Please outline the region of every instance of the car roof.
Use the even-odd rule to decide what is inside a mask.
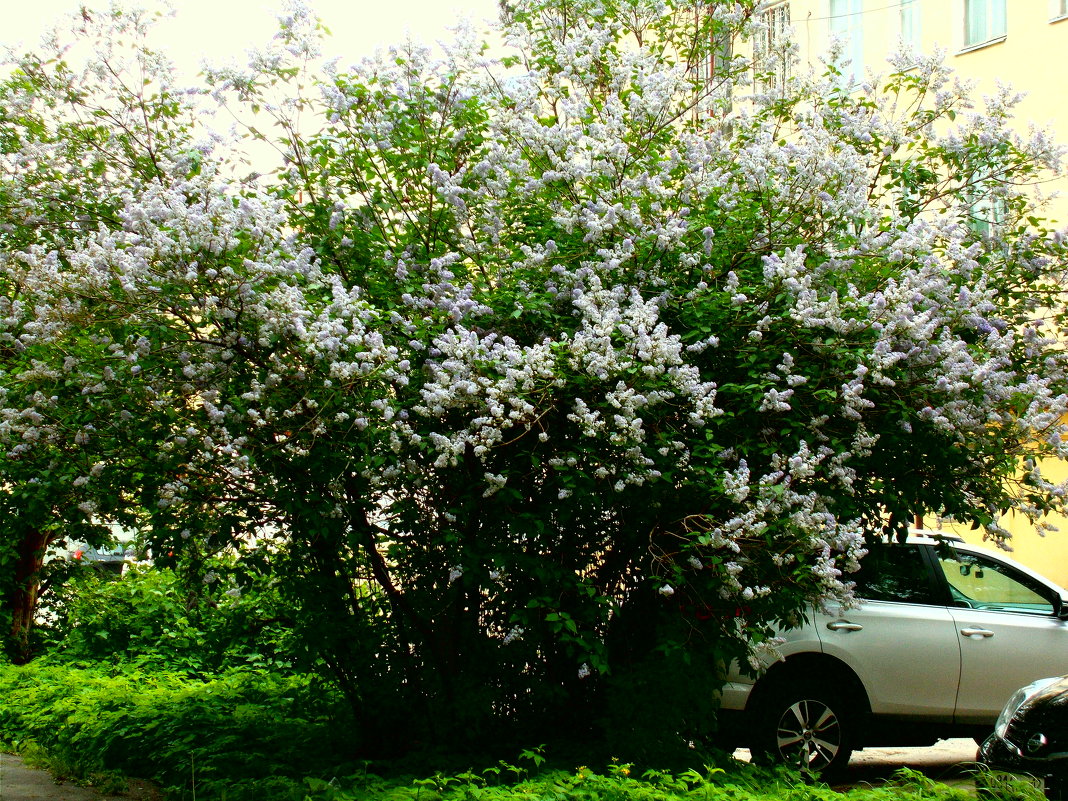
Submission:
[[[923,544],[932,545],[942,542],[949,543],[959,550],[987,556],[1004,563],[1059,591],[1062,597],[1066,596],[1066,591],[1050,578],[1029,567],[1018,562],[1011,557],[1010,553],[1002,549],[986,547],[968,542],[958,535],[947,532],[924,530],[915,530],[910,532],[907,542],[911,544]]]
[[[930,544],[940,542],[947,542],[955,544],[966,544],[965,540],[960,536],[951,532],[915,529],[910,529],[906,542],[912,544]]]

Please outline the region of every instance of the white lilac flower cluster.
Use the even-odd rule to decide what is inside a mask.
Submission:
[[[1056,169],[1058,152],[1045,134],[1015,135],[1005,123],[1014,98],[1005,92],[955,127],[921,124],[927,113],[869,85],[862,102],[850,103],[833,82],[798,77],[791,86],[803,100],[787,120],[758,97],[734,110],[728,124],[691,125],[679,99],[693,94],[691,72],[654,46],[618,46],[625,28],[590,17],[550,36],[517,21],[504,30],[520,54],[515,66],[483,65],[474,47],[457,47],[442,65],[414,46],[331,74],[323,84],[323,152],[334,156],[307,188],[297,140],[281,178],[298,202],[228,180],[205,150],[192,171],[188,147],[155,152],[159,176],[115,190],[113,220],[68,236],[5,246],[0,262],[8,292],[0,300],[0,345],[21,361],[0,386],[0,440],[8,459],[28,462],[55,447],[85,461],[72,482],[92,508],[92,489],[122,455],[122,429],[136,429],[162,471],[157,508],[177,513],[204,481],[266,506],[285,479],[270,470],[329,452],[320,485],[343,496],[350,473],[374,496],[359,503],[384,510],[464,467],[488,504],[535,460],[509,461],[517,440],[542,454],[546,478],[579,473],[606,494],[631,492],[668,479],[703,499],[706,540],[678,559],[683,572],[701,573],[707,551],[727,559],[721,598],[747,602],[772,593],[771,584],[749,574],[744,550],[759,536],[771,535],[781,564],[806,564],[821,598],[847,598],[866,536],[858,518],[839,519],[837,500],[854,498],[873,478],[858,467],[880,446],[907,448],[911,431],[934,431],[959,452],[990,452],[995,436],[1011,449],[1068,457],[1068,365],[1054,324],[1061,298],[1044,292],[1064,275],[1064,247],[1058,238],[984,239],[966,224],[964,196],[917,183],[923,214],[891,179],[908,172],[912,150],[928,155],[932,173],[1001,149],[1041,168]],[[53,143],[0,154],[19,231],[46,227],[55,210],[28,178],[62,155]],[[923,59],[908,79],[928,88],[938,118],[963,96],[936,61]],[[1011,186],[1011,164],[987,164],[988,175],[945,174],[953,188],[996,182],[1000,199],[1023,210],[1030,201]],[[256,98],[257,80],[288,56],[260,56],[253,73],[215,72],[217,93]],[[1061,508],[1066,493],[1030,461],[1027,485]],[[412,173],[408,118],[438,135]],[[294,16],[280,50],[309,57]],[[1033,517],[1041,512],[1028,493],[1001,499]],[[742,25],[741,6],[717,4],[724,23]],[[550,494],[562,505],[576,500],[563,484]],[[683,584],[660,583],[662,597],[684,594]],[[462,567],[451,566],[448,584],[461,586]],[[655,15],[657,3],[639,3],[638,14]]]

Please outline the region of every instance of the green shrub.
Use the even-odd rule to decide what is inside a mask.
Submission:
[[[211,680],[197,680],[178,672],[149,671],[127,666],[113,671],[98,667],[37,663],[22,667],[0,666],[0,739],[18,748],[32,742],[76,776],[112,770],[157,781],[180,799],[195,791],[198,798],[223,798],[231,787],[252,781],[297,787],[304,776],[333,776],[337,765],[345,762],[360,741],[359,729],[344,715],[345,705],[314,679],[306,676],[282,676],[254,670],[230,671]]]
[[[766,769],[735,763],[727,769],[708,768],[677,773],[649,770],[637,775],[631,766],[615,762],[602,773],[583,767],[573,770],[546,771],[514,783],[494,783],[499,776],[493,769],[450,775],[438,774],[425,779],[389,780],[367,775],[328,782],[308,780],[308,799],[318,801],[972,801],[974,797],[966,790],[927,780],[920,782],[912,778],[899,778],[884,786],[855,788],[842,792],[821,784],[806,783],[798,774],[782,769]]]
[[[603,771],[550,766],[540,746],[486,768],[436,772],[425,767],[413,775],[412,760],[372,765],[353,761],[362,739],[374,731],[367,720],[358,725],[346,716],[348,705],[307,675],[281,675],[254,669],[231,670],[209,679],[190,677],[187,673],[124,665],[115,668],[40,661],[24,666],[0,666],[0,741],[74,778],[103,778],[115,785],[122,774],[150,779],[161,785],[173,801],[444,801],[970,801],[975,797],[963,789],[940,784],[912,771],[902,771],[886,786],[858,788],[841,793],[784,768],[770,769],[726,760],[720,765],[682,771],[643,769],[613,759]],[[484,757],[473,764],[494,762]]]
[[[694,754],[689,744],[708,741],[717,712],[717,695],[709,689],[722,685],[722,676],[712,655],[696,644],[692,649],[677,648],[655,651],[622,667],[604,680],[603,717],[599,725],[610,754],[618,754],[646,765],[675,766],[692,762]]]
[[[95,661],[121,659],[189,673],[210,672],[236,666],[265,666],[285,670],[292,661],[288,616],[270,576],[253,568],[250,563],[231,559],[214,558],[196,566],[198,575],[192,577],[172,568],[136,566],[120,577],[93,570],[80,570],[50,599],[48,631],[51,650],[71,659]]]
[[[82,571],[64,589],[55,606],[57,617],[54,627],[62,639],[57,645],[71,658],[101,660],[120,655],[135,658],[150,655],[166,655],[166,663],[173,668],[202,668],[206,660],[200,654],[206,650],[204,634],[186,600],[180,583],[172,571],[152,568],[136,568],[122,578],[87,570]]]

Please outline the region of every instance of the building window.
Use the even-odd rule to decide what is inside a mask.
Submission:
[[[964,22],[964,47],[976,46],[1006,36],[1006,0],[964,0],[965,17]]]
[[[757,33],[754,45],[754,54],[758,69],[761,73],[760,80],[768,88],[784,93],[790,70],[790,57],[791,28],[790,7],[789,2],[782,2],[771,6],[760,12],[760,20],[765,29]]]
[[[700,117],[706,114],[714,116],[728,113],[732,108],[732,83],[729,79],[730,66],[733,55],[732,32],[727,26],[714,24],[712,17],[710,3],[698,3],[695,7],[695,37],[690,58],[690,71],[696,81],[699,94],[705,95],[709,93],[707,107],[704,111],[695,110],[695,116]]]
[[[851,84],[859,83],[863,76],[864,63],[863,46],[863,0],[830,0],[829,14],[831,35],[842,42],[841,66],[843,77]]]
[[[1050,21],[1056,21],[1068,17],[1068,0],[1050,0]]]
[[[1004,225],[1008,216],[1008,205],[1005,198],[995,192],[991,184],[985,181],[978,181],[966,189],[966,196],[970,200],[967,219],[967,224],[970,229],[983,238],[987,238],[997,234]]]
[[[902,44],[916,51],[920,50],[921,43],[920,36],[920,11],[918,2],[914,0],[901,0],[899,11],[900,36]]]
[[[723,29],[709,29],[709,12],[706,7],[698,6],[696,13],[696,22],[698,35],[711,37],[709,43],[710,47],[706,50],[702,47],[693,69],[698,80],[705,85],[711,85],[714,80],[726,75],[732,56],[732,44],[730,31]]]

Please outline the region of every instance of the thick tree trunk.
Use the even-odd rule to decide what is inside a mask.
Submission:
[[[30,659],[29,635],[36,611],[41,570],[49,539],[45,532],[34,530],[26,533],[18,544],[18,557],[16,565],[13,585],[9,599],[12,616],[12,623],[9,641],[12,659],[18,663],[25,663]]]

